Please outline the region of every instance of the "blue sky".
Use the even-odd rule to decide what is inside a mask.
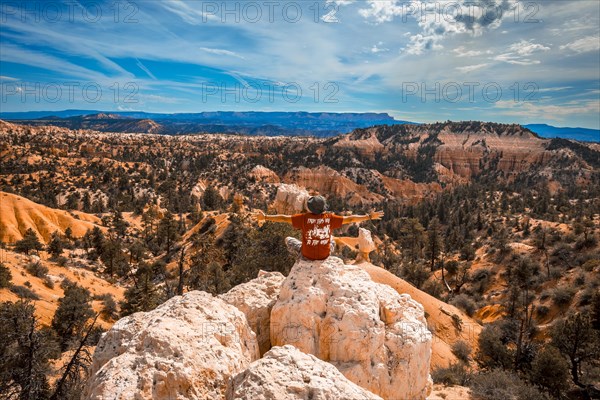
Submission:
[[[368,112],[386,112],[399,119],[423,122],[451,120],[477,120],[600,128],[600,2],[596,0],[519,2],[513,0],[449,1],[354,0],[260,1],[136,1],[116,0],[102,1],[3,1],[0,5],[0,75],[2,111],[56,110],[69,109],[129,110],[156,112],[195,112],[221,110]]]

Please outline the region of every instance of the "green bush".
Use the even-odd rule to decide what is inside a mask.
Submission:
[[[27,287],[25,286],[15,285],[10,286],[10,291],[14,293],[20,297],[20,298],[25,299],[39,300],[40,298],[36,293]]]
[[[451,260],[445,264],[446,271],[450,274],[455,274],[458,270],[459,265],[458,261],[454,260]]]
[[[7,267],[2,263],[0,263],[0,289],[9,287],[11,285],[12,275],[9,268]]]
[[[43,265],[40,261],[36,261],[36,262],[29,263],[25,268],[27,272],[36,277],[40,278],[44,278],[46,277],[49,270],[46,266]]]
[[[589,259],[591,260],[587,260],[582,266],[582,269],[586,271],[587,272],[592,272],[595,268],[600,267],[600,259]]]
[[[464,312],[470,317],[472,317],[476,310],[476,306],[472,299],[464,294],[460,294],[450,300],[450,304],[451,304],[460,309]]]
[[[470,362],[472,349],[470,345],[466,342],[462,340],[459,340],[452,345],[452,353],[462,362],[466,363]]]
[[[550,308],[546,306],[542,305],[536,307],[537,316],[542,318],[547,316],[550,310]]]
[[[515,374],[501,370],[495,370],[474,376],[471,382],[470,386],[473,396],[478,399],[485,400],[505,400],[509,399],[520,400],[548,400],[548,397],[533,386],[529,385]]]
[[[569,364],[561,354],[559,350],[552,346],[546,346],[536,356],[532,364],[531,381],[547,389],[554,397],[559,398],[562,391],[568,388],[569,370]]]
[[[43,281],[43,283],[46,287],[50,289],[54,289],[54,282],[50,277],[46,276]]]
[[[570,304],[575,293],[573,289],[565,287],[557,287],[552,291],[551,295],[553,303],[557,306],[562,308]]]
[[[438,368],[433,370],[431,374],[432,378],[434,382],[448,386],[460,385],[464,386],[468,384],[470,378],[470,374],[464,364],[458,363],[456,364],[452,364],[446,368]]]

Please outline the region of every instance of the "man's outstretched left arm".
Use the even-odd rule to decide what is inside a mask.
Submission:
[[[383,211],[374,211],[367,215],[359,215],[345,216],[344,215],[342,224],[348,224],[365,221],[368,220],[376,220],[381,219],[384,215]]]

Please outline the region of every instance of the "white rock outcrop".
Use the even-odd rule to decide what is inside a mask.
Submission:
[[[94,354],[90,379],[84,392],[84,399],[128,400],[135,399],[202,399],[211,400],[224,398],[233,376],[245,370],[252,362],[260,357],[255,334],[249,326],[244,314],[235,307],[205,292],[194,291],[172,298],[153,311],[133,314],[118,321],[101,339]]]
[[[346,379],[334,366],[315,357],[304,353],[292,346],[287,345],[282,347],[275,347],[265,354],[263,358],[252,363],[247,370],[234,377],[231,393],[227,396],[227,400],[306,400],[310,399],[321,400],[382,400],[380,397],[360,387]]]
[[[306,190],[294,184],[281,184],[278,188],[273,206],[279,214],[294,214],[303,212],[305,203],[310,196]]]
[[[424,399],[432,389],[429,374],[432,335],[427,328],[423,307],[406,295],[399,294],[389,286],[373,282],[365,271],[354,265],[344,265],[340,258],[331,257],[322,261],[298,260],[283,284],[277,301],[271,312],[271,342],[273,346],[291,344],[303,352],[311,354],[334,365],[348,379],[361,387],[386,399]]]
[[[219,296],[224,301],[236,307],[245,314],[250,326],[256,334],[261,356],[271,348],[270,335],[270,316],[271,310],[277,299],[282,284],[285,279],[284,275],[278,272],[270,272],[260,271],[257,278],[245,283],[236,286],[226,293]]]
[[[375,243],[372,238],[371,232],[368,230],[363,228],[359,228],[359,232],[358,239],[357,243],[359,252],[357,260],[358,262],[363,261],[369,262],[370,258],[369,254],[376,249]]]

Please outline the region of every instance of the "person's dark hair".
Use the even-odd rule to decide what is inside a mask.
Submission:
[[[325,211],[326,211],[328,206],[326,200],[323,196],[312,196],[308,199],[307,203],[307,207],[310,212],[314,214],[321,214]]]

